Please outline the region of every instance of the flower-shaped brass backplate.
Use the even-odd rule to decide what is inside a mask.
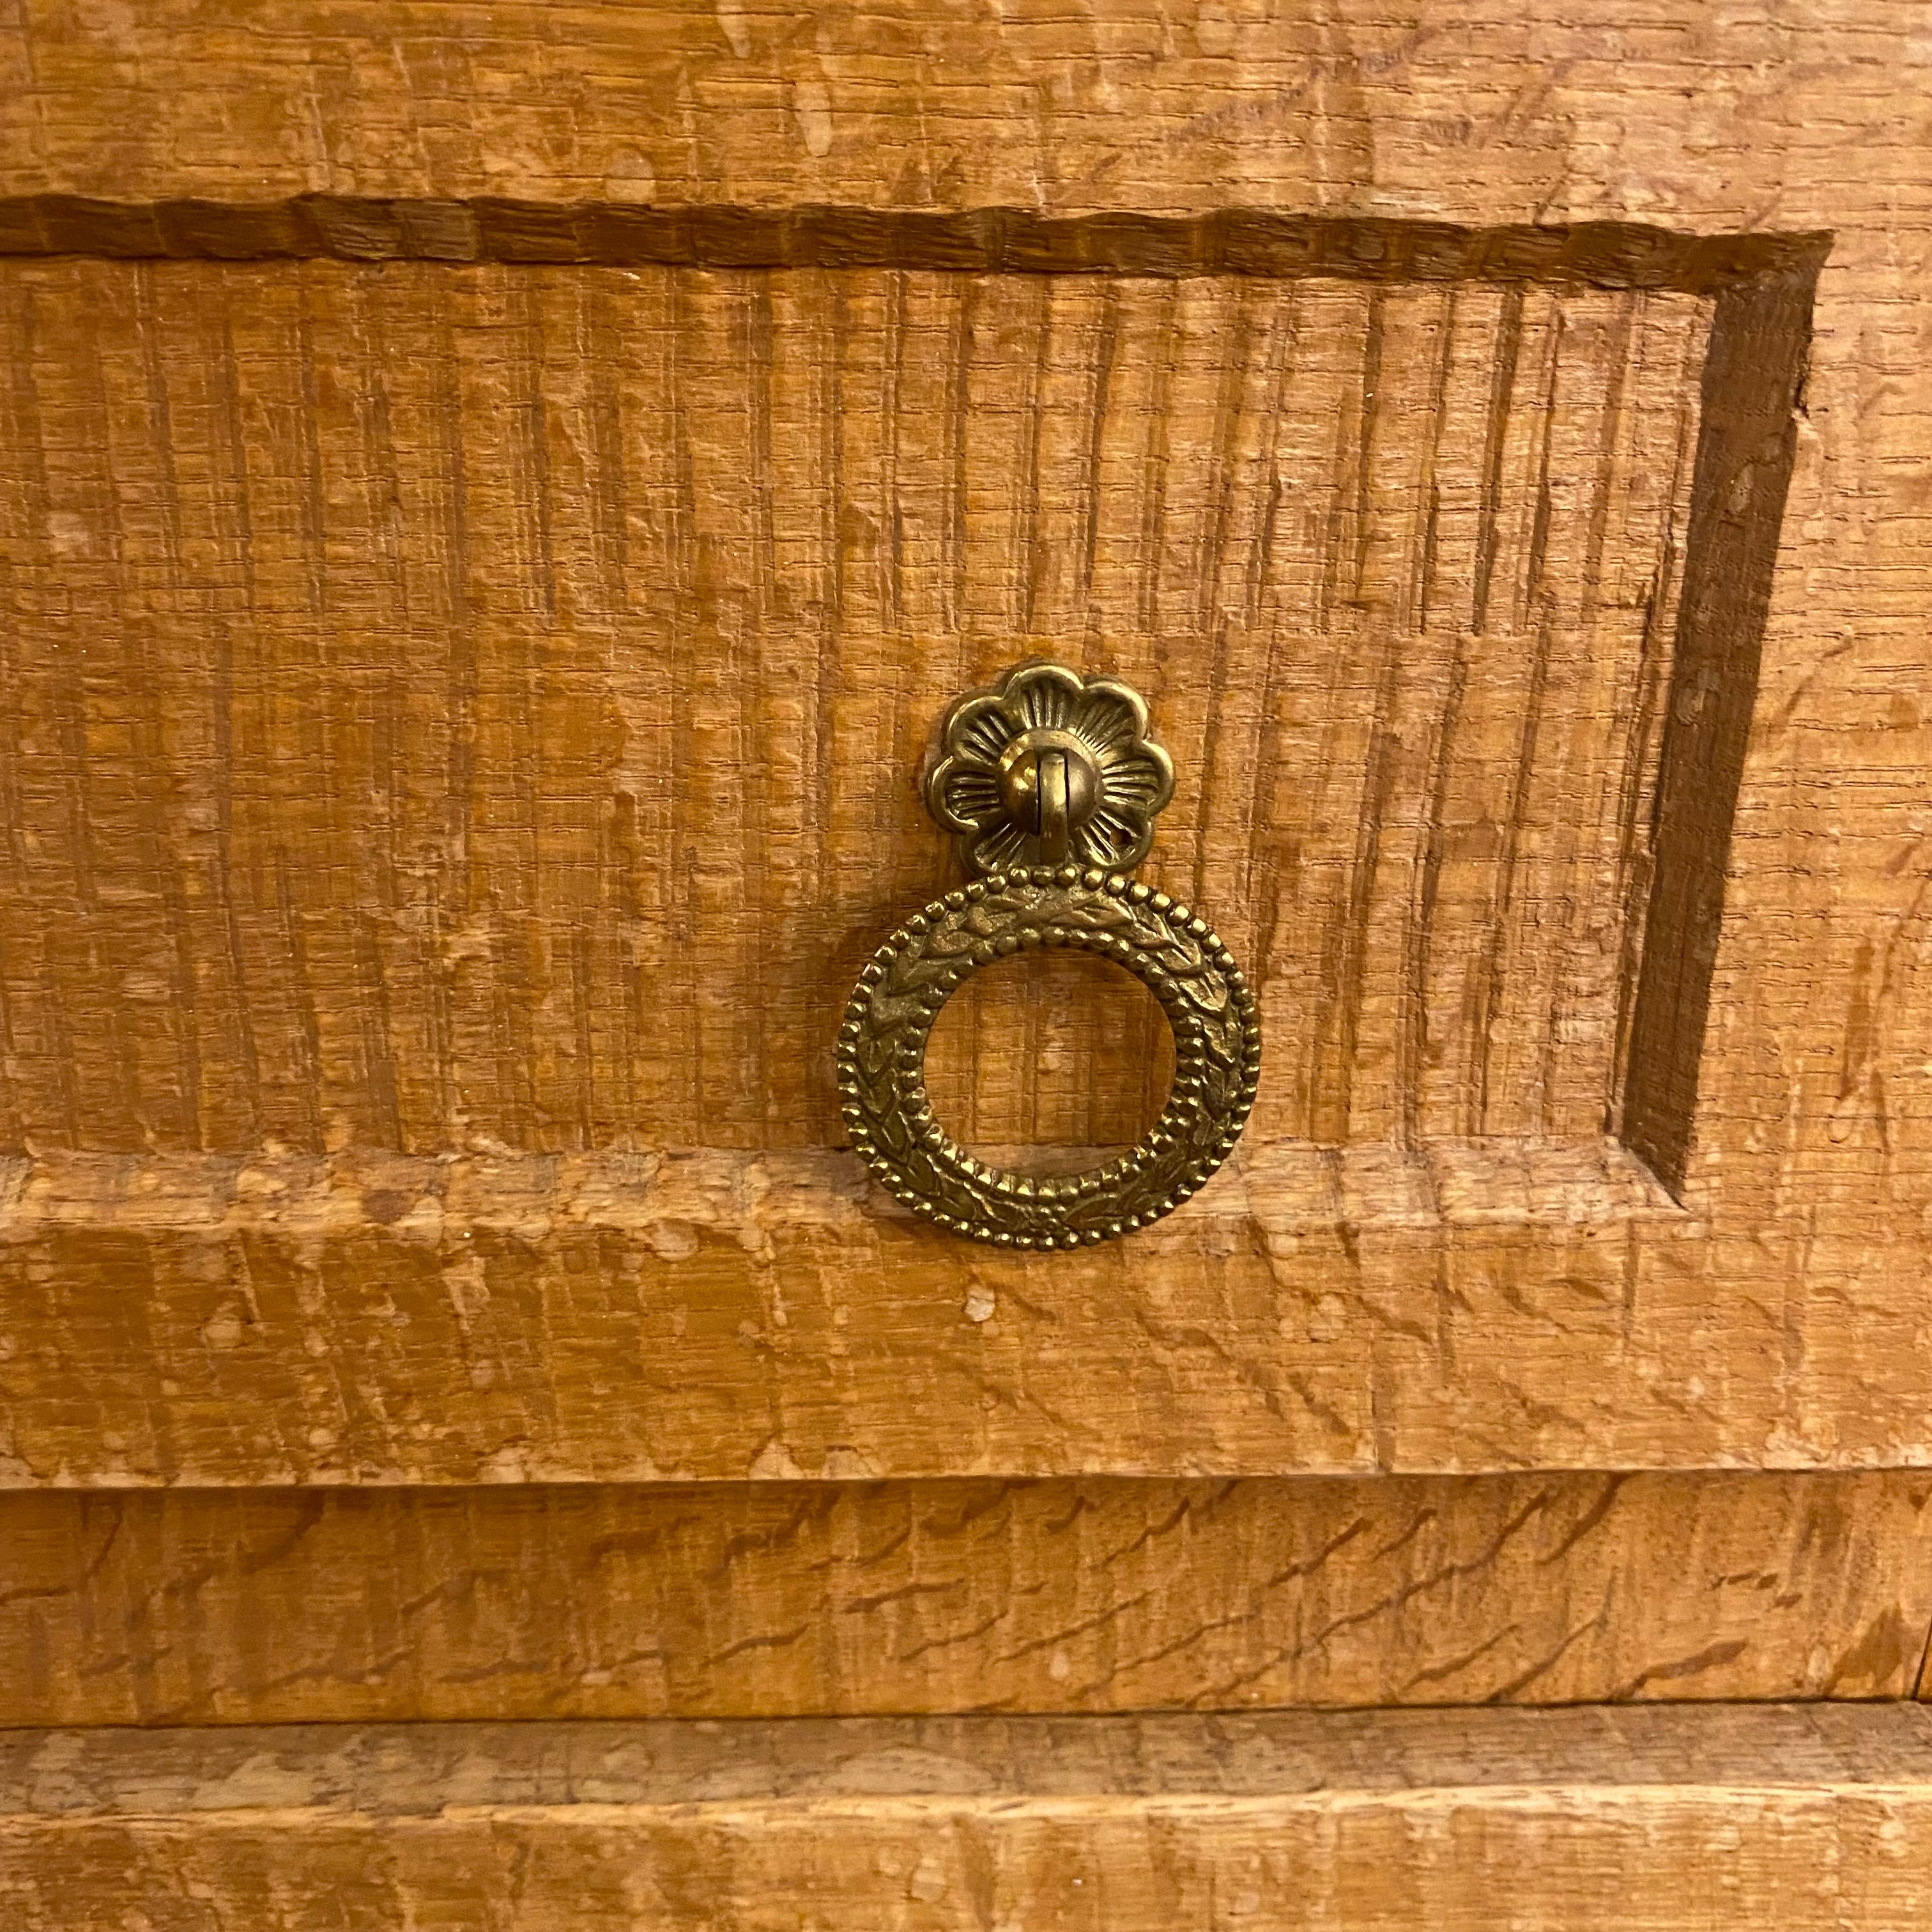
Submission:
[[[958,835],[962,860],[974,872],[988,875],[1024,865],[1067,863],[1124,873],[1143,860],[1151,843],[1154,818],[1172,798],[1174,777],[1168,754],[1150,739],[1146,703],[1129,686],[1108,678],[1088,681],[1064,664],[1038,660],[1014,667],[994,688],[968,694],[951,706],[941,727],[942,754],[927,778],[927,797],[934,816]],[[1042,833],[1039,792],[1042,760],[1058,758],[1065,778],[1066,832],[1057,850],[1051,829]]]

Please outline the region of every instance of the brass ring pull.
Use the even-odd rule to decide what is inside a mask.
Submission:
[[[1106,680],[1090,685],[1064,666],[1035,663],[1015,668],[992,692],[970,694],[950,711],[927,794],[936,814],[958,834],[968,864],[991,875],[931,902],[891,935],[864,970],[846,1010],[837,1048],[840,1099],[853,1146],[892,1192],[938,1226],[971,1238],[1021,1249],[1071,1248],[1129,1233],[1170,1212],[1210,1178],[1239,1139],[1256,1093],[1261,1048],[1255,1000],[1230,952],[1206,922],[1178,902],[1126,877],[1150,843],[1152,818],[1172,794],[1172,765],[1148,736],[1144,704],[1127,686]],[[1161,1004],[1175,1040],[1175,1076],[1162,1114],[1136,1147],[1107,1165],[1072,1175],[1039,1178],[986,1166],[946,1136],[934,1120],[922,1081],[926,1041],[946,998],[973,970],[1026,950],[1079,947],[1116,961],[1139,978]]]

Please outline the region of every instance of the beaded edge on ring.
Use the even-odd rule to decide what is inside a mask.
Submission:
[[[1244,1129],[1258,1088],[1260,1040],[1254,998],[1231,952],[1205,921],[1170,896],[1115,872],[1066,866],[1022,868],[956,889],[930,902],[888,936],[862,973],[842,1018],[838,1047],[839,1096],[854,1150],[891,1193],[943,1228],[998,1246],[1022,1249],[1072,1249],[1126,1234],[1162,1218],[1196,1192],[1222,1166]],[[1225,984],[1240,1030],[1240,1087],[1211,1147],[1199,1150],[1174,1184],[1151,1208],[1094,1227],[1018,1233],[950,1214],[904,1177],[895,1161],[874,1144],[859,1082],[856,1049],[866,1033],[869,1000],[904,949],[940,919],[1016,887],[1085,889],[1146,908],[1172,929],[1194,940]],[[1168,1121],[1184,1084],[1199,1084],[1178,1068],[1175,1084],[1160,1120],[1129,1154],[1103,1168],[1057,1180],[1040,1180],[975,1162],[960,1148],[962,1177],[998,1192],[1048,1204],[1064,1194],[1071,1201],[1088,1197],[1142,1170],[1172,1138]],[[1126,964],[1168,1010],[1162,971],[1140,972],[1135,949],[1124,941],[1094,944],[1051,923],[982,942],[941,976],[936,996],[920,1006],[925,1024],[917,1042],[901,1049],[902,1065],[922,1060],[924,1040],[946,998],[971,970],[1034,946],[1072,943]],[[930,1110],[921,1105],[910,1124],[925,1124],[948,1147],[953,1144],[931,1124]]]

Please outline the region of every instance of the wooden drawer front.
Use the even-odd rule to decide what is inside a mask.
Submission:
[[[1810,239],[1223,218],[1146,225],[831,217],[738,233],[719,220],[505,226],[484,208],[470,237],[512,261],[13,261],[0,271],[8,682],[5,1129],[15,1148],[4,1246],[28,1346],[0,1360],[24,1480],[60,1470],[123,1480],[888,1474],[997,1470],[1490,1466],[1497,1457],[1671,1460],[1687,1442],[1762,1442],[1777,1378],[1733,1363],[1726,1323],[1774,1319],[1684,1189],[1727,844],[1791,445],[1788,408],[1818,255]],[[1143,685],[1184,776],[1150,873],[1211,912],[1261,988],[1264,1086],[1241,1158],[1168,1233],[1078,1263],[967,1256],[870,1196],[837,1144],[830,1040],[856,968],[893,922],[952,876],[915,784],[934,718],[949,694],[1036,646]],[[1163,1076],[1148,1005],[1094,1024],[1093,976],[979,986],[934,1073],[941,1112],[974,1136],[1102,1144],[1132,1136]],[[1601,1402],[1576,1402],[1633,1306],[1654,1311]],[[1685,1432],[1692,1384],[1729,1406]],[[1472,1324],[1493,1383],[1441,1324]]]

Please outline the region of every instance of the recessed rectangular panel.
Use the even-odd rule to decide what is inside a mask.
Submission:
[[[11,839],[0,871],[7,1058],[0,1134],[28,1148],[814,1146],[838,1139],[829,1041],[858,966],[903,914],[954,877],[916,788],[929,730],[951,694],[1036,649],[1135,681],[1180,772],[1147,874],[1208,913],[1262,988],[1268,1066],[1251,1134],[1324,1142],[1594,1138],[1612,1130],[1650,879],[1650,833],[1713,296],[1553,283],[602,266],[10,262],[0,275],[0,549],[10,603],[0,751]],[[1037,998],[1014,980],[962,994],[964,1046],[934,1072],[940,1112],[968,1137],[1099,1143],[1132,1136],[1162,1073],[1149,1008],[1100,1028],[1077,985]]]

